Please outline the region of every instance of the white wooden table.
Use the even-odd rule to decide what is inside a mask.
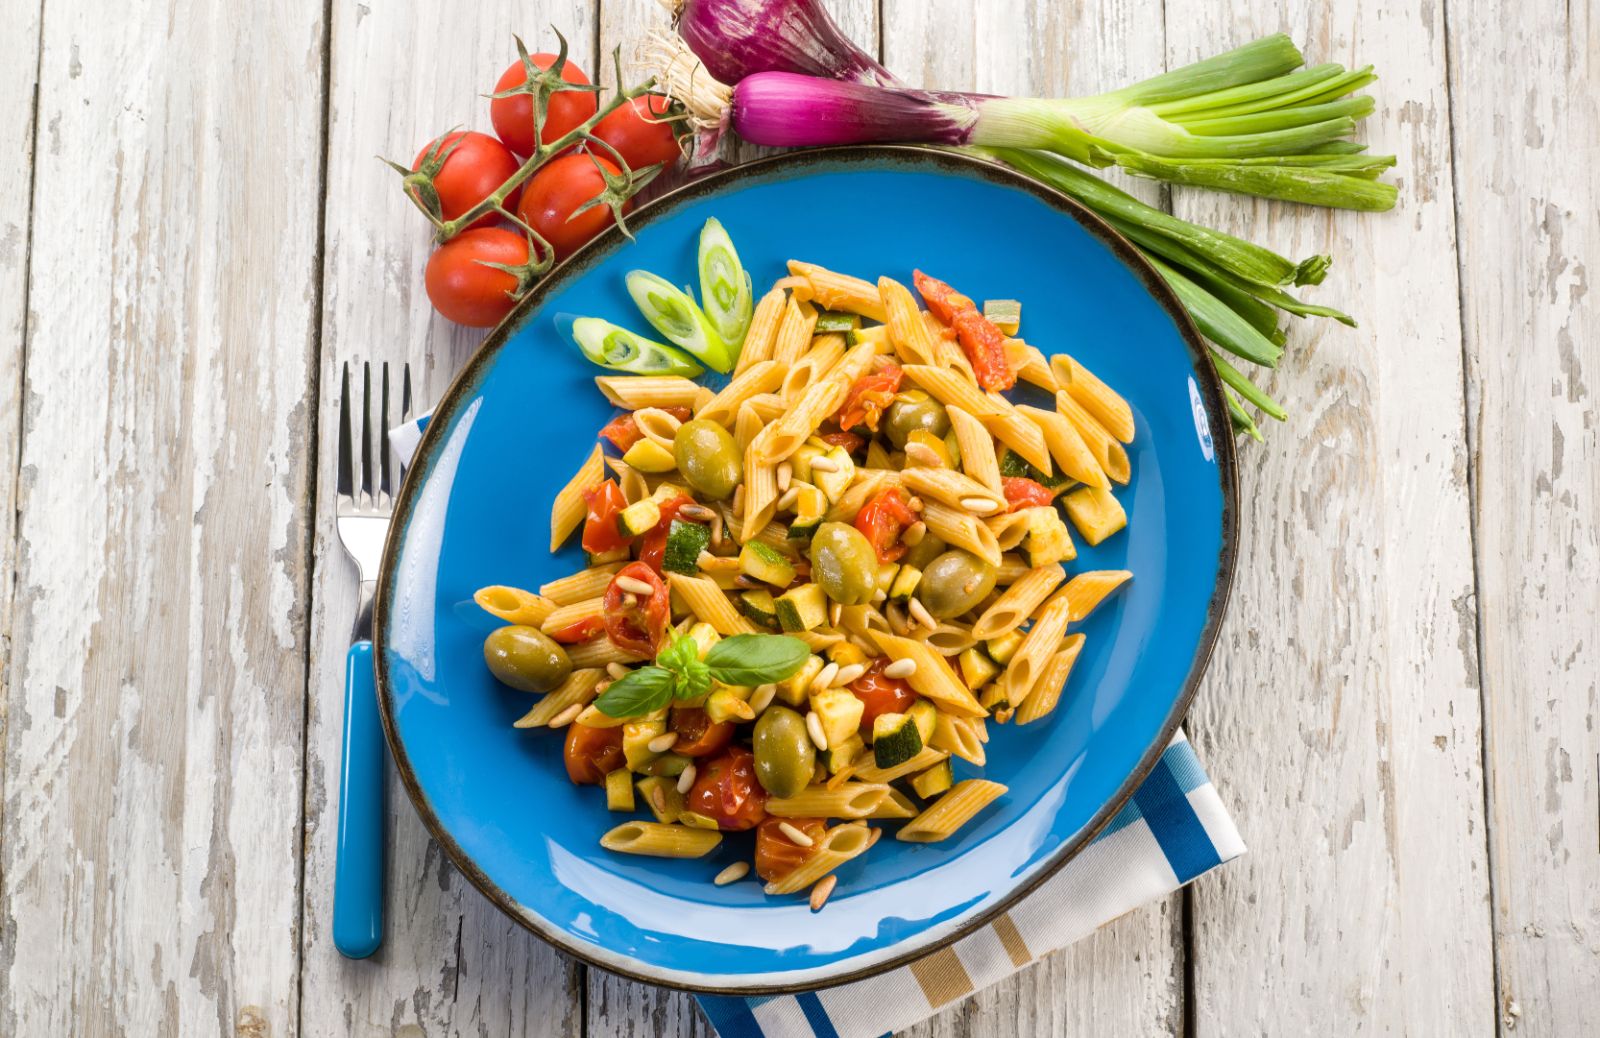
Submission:
[[[478,339],[431,316],[420,282],[428,235],[376,154],[401,158],[457,123],[488,129],[482,94],[512,57],[511,32],[545,44],[559,25],[584,68],[661,18],[653,0],[278,0],[274,3],[7,0],[0,49],[0,551],[5,714],[0,893],[0,1035],[704,1035],[691,1000],[620,980],[562,958],[491,908],[443,859],[392,782],[389,931],[377,959],[345,962],[329,940],[343,656],[355,589],[332,532],[332,433],[340,365],[352,357],[412,362],[431,400]],[[1271,389],[1295,414],[1261,446],[1244,445],[1240,577],[1220,648],[1187,726],[1253,849],[1245,859],[914,1030],[915,1035],[1594,1034],[1600,1012],[1600,807],[1596,677],[1600,672],[1600,319],[1586,269],[1600,240],[1600,16],[1585,2],[1462,0],[1414,5],[1300,0],[836,0],[840,21],[909,80],[1004,92],[1087,93],[1283,29],[1315,59],[1379,66],[1367,139],[1398,156],[1399,207],[1382,216],[1335,213],[1173,190],[1173,209],[1298,255],[1331,250],[1337,266],[1316,297],[1353,310],[1363,325],[1299,324]]]

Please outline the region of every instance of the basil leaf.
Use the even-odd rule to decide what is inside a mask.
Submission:
[[[623,718],[647,714],[667,704],[670,700],[674,683],[673,674],[659,667],[647,666],[632,671],[607,687],[594,702],[597,709],[610,717]]]
[[[676,673],[676,682],[673,696],[678,699],[694,699],[702,697],[709,693],[711,686],[711,675],[709,667],[698,659],[694,659]]]
[[[752,686],[784,680],[798,671],[811,652],[806,643],[796,638],[780,635],[741,634],[722,639],[711,648],[704,661],[714,679],[729,685]]]
[[[659,653],[656,661],[659,666],[671,671],[680,672],[684,670],[691,664],[699,663],[699,646],[697,641],[691,637],[680,635],[673,637],[668,646]]]

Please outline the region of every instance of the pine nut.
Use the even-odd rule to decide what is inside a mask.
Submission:
[[[780,821],[778,828],[790,841],[801,847],[810,848],[816,843],[813,838],[787,821]]]
[[[875,591],[872,600],[872,604],[880,604],[888,599],[887,592],[881,589]]]
[[[824,457],[817,457],[812,460],[811,467],[813,472],[833,473],[839,471],[838,465],[833,461]]]
[[[745,497],[745,483],[740,483],[734,493],[731,504],[731,510],[733,515],[737,517],[742,517],[744,511]]]
[[[798,498],[800,487],[796,486],[791,486],[782,493],[776,504],[777,511],[786,511],[793,507]]]
[[[629,672],[629,668],[618,662],[613,661],[606,665],[606,671],[613,680],[620,680],[627,676]]]
[[[692,762],[680,775],[677,784],[677,789],[680,794],[687,794],[693,785],[697,774],[697,768]]]
[[[758,715],[762,713],[774,701],[778,687],[774,684],[765,684],[757,687],[749,703],[753,712]]]
[[[991,499],[973,496],[959,499],[961,506],[977,516],[987,516],[999,511],[998,505]]]
[[[624,592],[619,601],[619,605],[624,611],[632,609],[637,606],[638,601],[638,597],[632,593]]]
[[[908,604],[908,610],[912,619],[930,631],[936,630],[938,625],[926,608],[918,599],[912,598]]]
[[[714,884],[718,886],[724,886],[744,878],[750,872],[750,864],[745,861],[737,861],[728,866],[716,875],[713,880]]]
[[[812,687],[822,691],[832,686],[839,671],[838,664],[830,662],[819,672],[813,680]],[[825,744],[818,747],[826,749]]]
[[[552,729],[558,729],[566,727],[574,721],[584,709],[585,704],[575,702],[554,716],[548,723],[548,727]]]
[[[842,603],[835,601],[831,603],[829,617],[830,621],[830,625],[836,628],[839,626],[842,616]]]
[[[777,490],[781,493],[787,492],[790,488],[793,475],[793,466],[791,461],[784,461],[777,466],[775,474]]]
[[[688,504],[680,507],[678,511],[679,515],[693,521],[708,522],[714,517],[715,512],[711,509],[699,504]]]
[[[659,815],[665,816],[667,812],[667,805],[664,793],[659,786],[653,785],[650,788],[649,797],[651,805],[655,812]]]
[[[901,541],[909,547],[915,547],[923,540],[927,529],[925,522],[919,520],[906,527],[901,536]]]
[[[896,679],[906,679],[914,675],[917,669],[917,664],[915,660],[910,658],[904,658],[887,665],[882,672],[885,677]]]
[[[912,495],[907,502],[907,506],[913,513],[923,513],[925,505],[920,496]]]
[[[908,443],[905,448],[907,463],[915,467],[942,468],[942,459],[935,450],[925,444],[917,443]]]
[[[647,749],[653,753],[664,753],[670,750],[678,741],[678,732],[668,732],[651,739],[647,744]]]
[[[853,664],[839,670],[834,680],[834,684],[840,686],[846,686],[858,679],[866,672],[867,668],[864,664]]]
[[[640,579],[626,575],[619,575],[614,578],[614,582],[622,591],[644,596],[653,595],[654,588],[648,583]]]
[[[813,712],[806,715],[806,726],[808,734],[817,749],[826,751],[828,747],[826,736],[822,728],[818,715]]]
[[[820,911],[827,901],[837,884],[837,875],[830,874],[819,881],[812,889],[810,895],[810,907],[813,912]]]
[[[892,603],[885,608],[885,618],[888,623],[892,633],[898,636],[905,636],[909,630],[904,610],[899,606]]]
[[[711,519],[711,537],[710,542],[712,547],[721,549],[724,539],[724,533],[723,520],[720,512],[715,512]]]

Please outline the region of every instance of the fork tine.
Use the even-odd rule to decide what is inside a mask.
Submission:
[[[345,362],[343,366],[337,437],[337,477],[336,490],[339,495],[352,496],[354,483],[353,474],[350,381],[349,363]]]
[[[384,361],[381,368],[381,402],[379,435],[380,498],[386,506],[392,498],[393,486],[391,469],[390,428],[390,392],[389,363]]]
[[[370,362],[363,362],[363,393],[361,439],[361,488],[365,505],[370,506],[373,501],[372,411],[372,383]]]
[[[409,363],[404,363],[402,367],[402,381],[401,422],[410,421],[412,414],[412,387]]]

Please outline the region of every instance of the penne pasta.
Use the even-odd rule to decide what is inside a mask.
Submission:
[[[818,653],[823,652],[844,641],[846,636],[836,633],[829,633],[819,629],[797,633],[793,636],[806,643],[811,650]]]
[[[1016,410],[1035,423],[1042,432],[1051,456],[1065,475],[1089,486],[1105,488],[1109,486],[1109,480],[1075,427],[1059,412],[1022,405]]]
[[[1056,649],[1067,627],[1070,604],[1065,598],[1058,594],[1047,602],[1039,617],[1023,638],[1007,667],[997,680],[1008,702],[1015,708],[1020,708],[1034,687],[1038,674]]]
[[[885,313],[879,293],[871,283],[861,279],[841,274],[813,264],[791,260],[787,264],[792,275],[806,277],[817,302],[826,309],[858,314],[880,322],[885,320]]]
[[[932,631],[919,627],[913,635],[916,639],[922,641],[941,655],[947,657],[957,656],[962,652],[975,646],[978,642],[970,627],[947,621],[939,623]]]
[[[541,594],[558,605],[566,605],[603,595],[614,574],[623,566],[620,562],[589,568],[574,574],[541,585]]]
[[[696,411],[696,417],[717,422],[725,426],[733,425],[737,414],[745,402],[757,395],[775,391],[783,380],[783,369],[781,364],[770,360],[755,363],[734,376],[727,385]]]
[[[650,496],[652,491],[649,478],[619,458],[606,456],[605,465],[612,470],[626,501],[631,504]]]
[[[774,465],[763,457],[766,442],[775,426],[767,426],[752,441],[745,451],[744,464],[744,512],[740,519],[740,543],[748,543],[769,522],[776,510],[777,489]]]
[[[1073,666],[1086,639],[1083,634],[1074,634],[1067,637],[1050,657],[1021,707],[1015,711],[1015,719],[1019,725],[1028,724],[1048,714],[1057,706]]]
[[[1065,572],[1059,564],[1053,564],[1032,569],[1012,584],[979,618],[972,628],[972,635],[981,641],[993,638],[1012,630],[1019,629],[1026,620],[1065,579]]]
[[[905,286],[886,276],[879,278],[877,286],[885,314],[889,343],[902,360],[909,364],[920,365],[937,365],[939,356],[936,341],[930,333],[914,298]]]
[[[717,830],[645,821],[629,821],[615,827],[601,837],[600,845],[608,850],[638,855],[672,858],[699,858],[710,852],[721,842],[721,834]]]
[[[755,405],[746,400],[738,409],[733,429],[736,446],[742,452],[747,451],[750,444],[767,422],[758,414]]]
[[[909,467],[901,472],[901,479],[906,487],[927,499],[932,499],[953,509],[964,511],[980,517],[1004,513],[1007,507],[1006,499],[1000,492],[992,490],[969,475],[949,469],[921,467]]]
[[[904,793],[898,789],[890,787],[889,795],[884,799],[870,817],[874,819],[908,819],[916,816],[919,810],[913,801]]]
[[[511,624],[533,626],[539,626],[558,604],[550,599],[518,588],[497,585],[483,588],[474,593],[474,601],[487,612]]]
[[[980,418],[1008,414],[1008,409],[984,394],[974,383],[957,372],[936,366],[909,362],[903,369],[906,376],[928,393],[947,407],[959,407]]]
[[[1008,409],[1004,414],[978,417],[994,437],[1021,457],[1047,475],[1052,474],[1054,469],[1044,432],[1037,424],[1013,409]]]
[[[1021,579],[1031,568],[1023,558],[1008,551],[1003,555],[997,574],[997,585],[1009,585]]]
[[[1060,594],[1068,603],[1068,623],[1074,623],[1083,620],[1113,591],[1132,578],[1132,573],[1128,571],[1107,571],[1082,572],[1072,577]]]
[[[1021,356],[1021,364],[1015,368],[1018,378],[1053,394],[1061,388],[1048,361],[1042,352],[1033,346],[1022,343]],[[1021,343],[1021,340],[1011,340],[1008,345],[1012,342]]]
[[[870,816],[891,793],[889,785],[863,782],[847,782],[835,789],[816,785],[810,786],[791,797],[769,797],[766,802],[766,810],[771,816],[788,818],[828,818],[861,819]]]
[[[987,739],[985,718],[957,717],[940,711],[936,716],[933,733],[928,744],[937,749],[944,750],[979,767],[986,764],[986,752],[983,746]]]
[[[999,783],[978,779],[968,779],[957,783],[934,803],[904,827],[897,835],[897,839],[908,842],[936,842],[947,838],[1000,796],[1007,792],[1007,787]]]
[[[935,360],[938,365],[961,374],[963,377],[976,383],[976,375],[965,353],[959,344],[952,338],[935,336],[933,340],[935,347]]]
[[[726,636],[737,634],[756,633],[756,628],[741,615],[714,581],[701,577],[692,577],[677,573],[668,573],[668,582],[672,591],[680,596],[690,612],[716,630],[718,634]]]
[[[674,406],[692,407],[701,387],[691,379],[675,376],[608,375],[595,377],[595,383],[608,400],[615,406],[630,411],[648,407],[664,408]]]
[[[735,377],[754,365],[771,360],[774,340],[785,309],[786,297],[782,289],[774,288],[766,293],[755,305],[751,319],[735,369]]]
[[[1103,426],[1068,393],[1062,392],[1056,394],[1056,410],[1073,425],[1100,467],[1111,480],[1126,485],[1131,477],[1131,466],[1127,453],[1122,444],[1115,440]]]
[[[1135,435],[1135,425],[1131,409],[1125,400],[1097,377],[1068,355],[1059,354],[1051,359],[1051,368],[1061,389],[1070,395],[1116,439],[1123,443],[1131,443]]]
[[[963,511],[956,510],[935,501],[926,501],[921,515],[929,530],[948,544],[968,551],[993,565],[999,565],[1001,561],[1001,550],[993,532],[984,523]]]
[[[553,554],[561,545],[583,522],[587,515],[586,491],[604,481],[604,468],[601,448],[597,444],[569,482],[556,495],[552,506],[550,550]]]
[[[574,645],[567,646],[566,651],[569,659],[575,667],[602,667],[611,663],[629,664],[643,661],[645,657],[629,652],[618,647],[607,637],[602,636]]]
[[[817,310],[809,304],[791,297],[786,306],[783,319],[778,328],[771,358],[783,369],[799,360],[809,346],[812,338],[817,318]]]
[[[809,350],[791,366],[781,378],[781,384],[778,390],[780,398],[786,403],[791,403],[799,399],[805,389],[816,382],[839,361],[845,351],[845,339],[843,335],[831,333],[815,336]]]
[[[900,474],[891,470],[876,468],[858,468],[856,480],[829,510],[825,515],[826,521],[853,522],[862,507],[881,490],[900,484]]]
[[[879,768],[874,765],[864,765],[857,768],[855,777],[863,782],[876,783],[888,783],[908,775],[925,770],[950,756],[948,752],[925,747],[915,755],[900,764],[885,768]]]
[[[595,698],[597,684],[604,675],[604,670],[597,668],[574,669],[560,686],[548,694],[521,718],[514,722],[513,726],[520,729],[544,727],[552,720],[573,706],[586,706]]]
[[[984,522],[994,535],[998,545],[1003,552],[1017,548],[1029,533],[1029,523],[1028,508],[990,518]]]
[[[915,670],[906,680],[914,690],[950,712],[964,716],[986,716],[985,712],[942,655],[924,643],[880,631],[871,631],[870,636],[884,654],[894,660],[911,659],[915,665]]]
[[[865,852],[873,842],[870,829],[864,824],[854,822],[833,827],[826,832],[802,863],[787,874],[765,886],[764,892],[770,895],[794,893],[807,888],[845,863]]]
[[[993,437],[978,418],[960,406],[949,406],[947,411],[957,443],[961,468],[968,476],[1004,500],[1003,485]]]
[[[557,607],[550,612],[540,626],[545,634],[550,635],[591,618],[603,617],[603,597],[596,597]]]

